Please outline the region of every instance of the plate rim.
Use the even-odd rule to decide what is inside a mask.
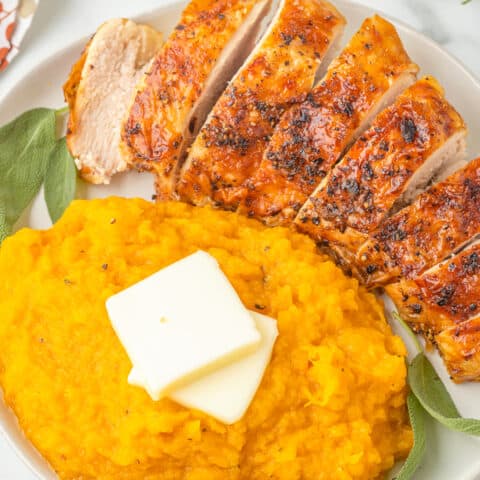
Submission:
[[[375,13],[384,17],[409,34],[426,43],[432,48],[444,55],[462,71],[480,91],[480,78],[461,60],[455,55],[448,51],[437,42],[423,33],[415,29],[402,20],[394,16],[387,14],[380,9],[374,9],[370,7],[351,0],[332,0],[335,5],[339,4],[366,12],[370,15]],[[50,62],[63,55],[68,51],[77,47],[82,42],[82,49],[89,37],[90,36],[86,35],[76,39],[37,62],[22,75],[14,85],[7,90],[4,94],[0,96],[0,106],[5,99],[14,93],[16,89],[21,87],[22,80],[30,76],[35,74],[36,70],[40,69],[45,62]],[[158,7],[148,9],[143,12],[130,18],[134,21],[148,23],[148,17],[157,15],[162,12],[171,8],[174,9],[183,4],[187,4],[188,0],[164,0],[164,4]]]
[[[469,79],[474,87],[480,92],[480,79],[465,63],[434,40],[412,27],[406,22],[379,9],[364,5],[353,0],[330,0],[341,12],[342,8],[358,10],[361,15],[370,16],[375,13],[389,20],[404,33],[410,36],[416,43],[418,40],[445,57]],[[70,51],[78,50],[79,54],[89,39],[89,35],[82,35],[35,63],[22,74],[11,87],[0,96],[0,109],[5,100],[16,93],[16,89],[21,89],[24,80],[36,74],[42,67],[44,63],[54,62],[64,56]],[[21,462],[38,478],[42,480],[47,480],[46,476],[39,472],[29,456],[10,434],[2,421],[0,421],[0,433]],[[137,22],[149,23],[149,18],[157,16],[170,10],[177,10],[180,6],[188,4],[188,0],[163,0],[163,4],[153,8],[148,8],[129,18]],[[462,474],[464,480],[475,480],[480,473],[480,462],[477,466],[473,466],[471,470]],[[46,461],[29,440],[28,441],[34,450],[42,459]],[[3,401],[3,394],[0,389],[0,401]],[[53,475],[57,478],[53,469],[48,463]],[[7,407],[17,421],[16,417],[11,410]]]

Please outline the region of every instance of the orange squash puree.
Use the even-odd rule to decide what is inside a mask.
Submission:
[[[5,241],[0,250],[0,382],[8,402],[29,438],[63,479],[260,480],[375,479],[408,453],[413,441],[406,413],[406,389],[405,348],[386,323],[381,304],[352,278],[347,278],[330,260],[318,254],[311,239],[284,228],[267,228],[252,220],[230,213],[176,203],[154,204],[142,200],[112,199],[74,202],[59,223],[48,231],[23,230]],[[111,327],[105,308],[106,298],[200,248],[215,256],[247,307],[277,318],[280,334],[264,380],[244,420],[228,427],[201,413],[187,410],[168,400],[153,402],[143,390],[126,383],[132,365]]]

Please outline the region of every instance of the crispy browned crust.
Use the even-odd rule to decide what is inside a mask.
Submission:
[[[180,197],[195,204],[213,203],[233,211],[248,192],[248,184],[244,185],[258,166],[274,128],[287,108],[304,100],[312,86],[317,68],[339,30],[343,28],[344,19],[331,4],[319,0],[285,0],[274,26],[216,104],[209,118],[192,147],[189,159],[183,170],[177,189]]]
[[[144,84],[138,91],[123,129],[122,137],[131,162],[139,169],[154,170],[158,176],[158,194],[160,198],[169,198],[172,192],[174,175],[183,138],[184,123],[190,111],[200,97],[210,74],[223,49],[251,10],[256,0],[192,0],[183,12],[179,23],[154,61],[144,80]]]
[[[470,246],[452,258],[427,271],[414,280],[402,279],[399,283],[387,286],[386,291],[395,303],[401,316],[419,333],[423,333],[430,340],[437,345],[451,374],[455,381],[480,380],[480,321],[478,317],[480,313],[480,244],[476,243]]]
[[[387,286],[386,290],[401,310],[404,317],[412,322],[428,325],[435,333],[454,323],[460,323],[480,313],[480,244],[470,246],[452,258],[425,272],[414,280],[402,279],[399,283]]]
[[[436,336],[436,342],[451,377],[457,383],[461,383],[469,381],[480,381],[480,318],[477,317],[446,329]]]
[[[301,231],[307,233],[316,240],[327,244],[355,267],[356,254],[371,232],[384,220],[404,192],[408,182],[416,170],[452,135],[465,129],[462,118],[444,98],[442,89],[434,79],[426,76],[400,95],[395,103],[379,115],[370,129],[361,136],[346,155],[309,199],[299,213],[295,221]]]
[[[338,58],[331,64],[325,77],[311,93],[305,102],[287,111],[276,128],[260,166],[253,177],[249,194],[242,206],[247,213],[270,223],[281,224],[290,223],[318,184],[327,174],[354,139],[354,135],[371,110],[399,77],[409,73],[414,78],[418,68],[409,58],[393,25],[380,17],[375,16],[365,21]]]
[[[400,277],[413,278],[445,258],[472,237],[480,233],[480,158],[478,158],[440,183],[436,184],[417,198],[415,202],[384,222],[379,229],[374,232],[359,253],[359,267],[362,271],[367,283],[371,285],[388,282]]]
[[[93,40],[93,35],[84,48],[80,57],[77,62],[73,65],[68,78],[63,87],[65,101],[67,102],[69,109],[69,116],[67,130],[67,145],[71,148],[69,144],[70,133],[76,129],[75,121],[76,115],[75,110],[77,94],[78,89],[82,76],[83,69],[88,55],[89,48]]]

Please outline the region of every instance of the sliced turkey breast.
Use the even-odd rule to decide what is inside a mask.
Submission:
[[[327,245],[344,262],[354,268],[356,255],[361,246],[382,221],[407,203],[435,177],[440,177],[453,166],[457,167],[464,158],[466,129],[462,118],[444,98],[442,89],[434,79],[426,77],[407,89],[392,106],[383,111],[375,120],[371,128],[360,137],[343,159],[324,180],[302,208],[295,221],[300,230],[309,234],[317,241]]]
[[[112,176],[127,169],[128,165],[120,150],[120,128],[138,80],[161,45],[163,35],[147,25],[139,25],[129,20],[121,19],[113,19],[102,25],[86,47],[80,59],[73,67],[68,80],[64,86],[65,97],[70,107],[70,114],[67,135],[67,143],[83,178],[96,184],[109,183]]]
[[[305,102],[288,110],[277,126],[260,166],[251,179],[249,193],[242,206],[243,211],[270,224],[283,224],[292,222],[298,211],[315,188],[359,135],[369,127],[374,117],[383,109],[392,103],[401,92],[414,83],[418,67],[411,62],[393,25],[378,16],[366,19],[337,59],[332,62],[325,77],[309,95]]]
[[[426,271],[414,280],[403,279],[398,283],[387,286],[386,290],[396,304],[400,314],[417,332],[422,333],[433,343],[437,345],[444,358],[446,364],[453,379],[458,382],[469,380],[480,380],[480,322],[478,316],[480,312],[480,241],[475,241],[459,253]]]
[[[397,306],[403,318],[416,325],[416,331],[430,332],[434,335],[455,323],[459,323],[480,314],[480,242],[477,240],[455,255],[446,259],[423,273],[414,279],[402,278],[398,283],[387,285],[385,289]]]
[[[356,265],[368,285],[375,286],[394,281],[400,277],[413,278],[442,260],[480,233],[480,157],[443,181],[431,187],[417,198],[413,203],[382,223],[380,227],[372,233],[370,238],[359,250]]]
[[[182,14],[180,22],[175,28],[138,87],[126,121],[122,128],[123,146],[131,164],[140,169],[152,170],[157,176],[157,192],[160,199],[169,199],[172,194],[178,166],[207,115],[229,80],[238,69],[253,47],[262,29],[262,23],[270,7],[270,0],[192,0]]]
[[[312,87],[318,67],[335,46],[342,33],[345,21],[341,14],[328,2],[321,0],[283,0],[278,11],[267,32],[216,104],[193,145],[188,158],[182,170],[177,188],[180,198],[198,205],[212,203],[234,211],[241,200],[249,192],[244,183],[258,167],[274,129],[282,114],[291,106],[303,101]]]
[[[457,383],[461,383],[471,381],[480,381],[480,317],[476,317],[469,320],[445,329],[435,337],[436,344],[452,379]]]

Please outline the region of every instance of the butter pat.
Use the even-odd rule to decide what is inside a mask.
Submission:
[[[107,300],[106,305],[111,322],[132,363],[143,375],[146,387],[153,399],[157,400],[176,390],[257,350],[262,340],[253,320],[214,258],[205,252],[200,251],[169,266]]]
[[[188,408],[196,409],[208,414],[226,424],[232,424],[238,421],[244,416],[256,393],[269,363],[278,332],[276,321],[271,318],[255,312],[250,312],[262,337],[262,341],[256,352],[245,357],[228,366],[222,368],[180,389],[170,393],[169,398]],[[128,378],[130,384],[145,388],[145,379],[140,371],[134,366]]]

